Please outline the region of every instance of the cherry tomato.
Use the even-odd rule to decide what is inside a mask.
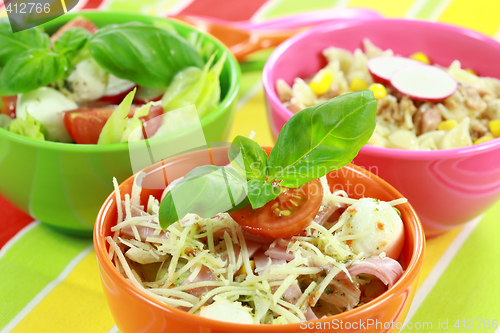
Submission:
[[[1,102],[2,107],[1,108],[0,113],[3,114],[10,116],[12,118],[16,118],[16,113],[17,95],[13,95],[15,96],[2,96],[1,99],[2,104]]]
[[[323,194],[322,186],[320,181],[316,179],[309,182],[298,188],[291,188],[281,187],[281,192],[279,196],[262,207],[257,209],[253,209],[250,205],[228,214],[245,230],[254,234],[267,237],[280,238],[286,238],[300,233],[309,225],[316,215],[321,205]]]
[[[66,31],[72,28],[77,27],[83,28],[87,30],[93,34],[94,33],[98,30],[98,28],[94,23],[87,19],[82,17],[77,17],[67,23],[60,28],[50,37],[53,44],[65,31]]]
[[[65,112],[63,116],[65,126],[68,132],[75,142],[79,144],[96,144],[102,129],[116,107],[112,105],[107,106],[97,107],[87,107]],[[139,118],[144,122],[146,122],[162,114],[163,114],[163,108],[159,106],[152,106],[149,113],[146,117]],[[135,111],[139,106],[133,105],[127,117],[132,117]],[[150,137],[153,132],[148,129],[148,133]]]

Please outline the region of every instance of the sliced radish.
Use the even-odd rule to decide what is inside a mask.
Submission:
[[[414,65],[426,65],[422,63],[412,59],[398,56],[378,56],[370,59],[367,63],[367,67],[375,82],[383,84],[389,84],[391,77],[395,71],[407,66]]]
[[[107,102],[111,104],[119,104],[125,97],[128,93],[134,89],[137,85],[133,82],[125,79],[119,78],[109,73],[108,81],[104,95],[98,100],[103,102]]]
[[[434,66],[424,65],[416,65],[402,68],[395,72],[391,78],[390,82],[394,88],[403,94],[407,95],[411,98],[416,100],[432,102],[437,102],[445,99],[452,95],[456,90],[458,86],[457,82],[453,77],[443,70]]]
[[[166,90],[167,89],[163,87],[155,88],[151,88],[139,86],[136,94],[134,99],[134,103],[140,104],[144,104],[149,102],[152,101],[157,101],[161,99]]]

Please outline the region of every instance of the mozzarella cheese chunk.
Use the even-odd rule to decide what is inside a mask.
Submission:
[[[79,62],[75,67],[71,74],[68,76],[67,81],[71,89],[71,98],[78,102],[90,101],[98,99],[105,95],[108,84],[108,75],[106,71],[99,66],[93,58],[88,58]]]
[[[47,140],[51,141],[66,142],[73,142],[65,127],[63,120],[62,112],[70,110],[77,109],[78,105],[73,101],[69,99],[61,93],[54,89],[46,87],[42,87],[27,93],[19,94],[16,109],[16,117],[24,119],[27,112],[32,117],[39,121],[48,133]]]
[[[365,257],[378,256],[384,251],[389,258],[397,259],[402,249],[404,238],[404,229],[402,221],[398,213],[389,203],[370,198],[363,198],[348,207],[338,221],[344,223],[340,233],[346,239],[346,243],[352,248],[354,253],[358,254],[362,253]]]

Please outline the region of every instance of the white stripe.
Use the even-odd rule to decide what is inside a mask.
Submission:
[[[500,29],[496,31],[496,33],[491,37],[493,38],[499,41],[500,41]]]
[[[437,21],[441,16],[446,9],[453,1],[454,0],[444,0],[446,1],[441,1],[440,3],[434,10],[430,15],[428,18],[429,21]]]
[[[500,333],[500,325],[495,331],[494,333]]]
[[[346,5],[351,1],[349,0],[337,0],[334,5],[334,6],[332,7],[337,8],[348,6]]]
[[[248,90],[246,94],[240,98],[237,104],[237,112],[238,112],[254,97],[259,93],[262,87],[262,84],[259,80],[259,82],[255,84],[252,88]]]
[[[42,289],[15,317],[0,331],[0,333],[5,333],[9,332],[23,320],[44,298],[55,288],[66,279],[73,270],[93,249],[93,245],[91,245],[85,249],[72,259],[59,275]]]
[[[405,326],[412,318],[423,303],[453,259],[464,243],[469,237],[475,229],[483,217],[482,215],[467,223],[453,241],[442,256],[436,263],[431,271],[419,288],[416,293],[404,324]]]
[[[115,325],[106,333],[119,333],[119,331],[116,325]]]
[[[40,221],[33,221],[22,229],[3,246],[0,250],[0,259],[4,256],[13,245],[26,234],[33,229],[39,225],[40,225]]]
[[[417,15],[429,1],[430,0],[416,0],[410,8],[405,15],[406,18],[415,18]]]

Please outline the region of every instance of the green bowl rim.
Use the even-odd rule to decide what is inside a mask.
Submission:
[[[139,20],[143,22],[152,22],[156,20],[167,21],[177,26],[181,26],[189,30],[196,31],[205,36],[219,48],[225,51],[227,55],[227,61],[229,65],[229,86],[226,95],[215,110],[200,120],[202,127],[214,121],[229,108],[230,104],[235,101],[240,87],[240,81],[241,74],[239,64],[227,47],[214,37],[210,35],[200,31],[193,27],[179,21],[164,17],[159,17],[115,11],[107,11],[86,10],[67,14],[44,24],[43,27],[50,28],[59,24],[63,24],[77,16],[83,16],[92,20],[92,18],[113,20],[117,17],[122,17],[126,21]],[[121,143],[101,145],[88,144],[63,143],[44,140],[44,141],[22,136],[18,134],[12,133],[0,127],[0,137],[5,137],[18,142],[41,148],[48,149],[66,151],[97,152],[126,151],[131,143],[125,142]],[[160,137],[149,140],[158,141],[167,139],[174,139],[185,134],[192,127],[189,127],[183,130],[175,132],[169,136]]]

